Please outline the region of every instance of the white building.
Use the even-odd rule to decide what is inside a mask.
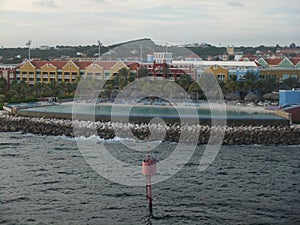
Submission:
[[[172,62],[172,52],[154,52],[153,55],[153,60],[158,64],[164,63],[171,64]]]

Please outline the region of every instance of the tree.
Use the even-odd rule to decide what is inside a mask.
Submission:
[[[243,81],[239,82],[239,90],[241,98],[243,99],[249,91],[251,92],[255,92],[260,86],[260,75],[259,71],[255,70],[248,70],[245,75],[244,78],[246,79]]]
[[[2,77],[0,77],[0,94],[4,94],[6,92],[7,88],[7,83],[6,79],[5,79]]]
[[[295,43],[291,43],[289,47],[291,48],[295,48],[296,46],[296,44]]]
[[[42,83],[38,83],[33,86],[33,91],[36,93],[34,95],[39,98],[41,98],[43,89],[44,88],[44,84]]]
[[[298,82],[297,78],[291,77],[288,78],[283,80],[283,83],[290,87],[290,89],[298,87],[297,86],[297,82]]]
[[[28,99],[28,95],[30,91],[30,86],[23,80],[22,80],[19,85],[20,92],[19,93],[19,97],[22,99],[28,100],[26,99]]]
[[[147,76],[149,75],[149,70],[145,67],[141,67],[138,71],[138,78],[148,77]]]
[[[201,89],[197,82],[195,80],[189,87],[189,93],[194,93],[196,94],[196,98],[194,99],[198,100],[199,99],[199,95],[200,95],[202,90]]]
[[[239,90],[239,82],[235,80],[227,80],[224,85],[222,89],[224,94],[228,93],[237,92],[235,91]]]
[[[254,91],[259,87],[260,74],[259,71],[255,70],[248,70],[245,75],[244,77],[245,79],[244,83],[248,89],[249,90],[253,92]]]
[[[188,91],[188,90],[190,86],[193,82],[193,80],[190,75],[184,74],[185,75],[181,75],[176,81],[176,83],[186,91]]]
[[[127,81],[129,80],[130,74],[130,70],[124,67],[122,68],[118,71],[119,76],[120,74],[121,79],[123,79]]]
[[[276,90],[278,87],[278,83],[277,83],[275,78],[268,77],[264,80],[260,80],[260,84],[261,88],[260,89],[262,93],[262,95],[266,93],[269,93]]]

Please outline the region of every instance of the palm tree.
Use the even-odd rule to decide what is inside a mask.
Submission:
[[[114,89],[114,84],[113,80],[107,80],[103,87],[103,90],[102,91],[105,96],[102,97],[108,97],[111,101],[112,97],[112,92]]]
[[[125,79],[127,82],[129,80],[130,74],[130,70],[124,67],[122,68],[118,71],[119,76],[120,74],[121,79]]]
[[[0,77],[0,94],[4,94],[6,92],[7,88],[7,83],[6,79],[5,79],[2,77]]]
[[[30,86],[23,80],[22,80],[19,85],[20,91],[20,95],[18,95],[22,98],[20,99],[24,99],[27,100],[28,99],[28,95],[30,91]]]
[[[239,90],[241,98],[244,99],[248,92],[255,92],[260,86],[260,75],[259,71],[253,70],[248,70],[245,75],[244,78],[246,79],[243,81],[239,82]]]
[[[190,86],[193,82],[193,80],[189,75],[185,74],[183,75],[181,75],[175,82],[180,86],[186,91],[188,91],[188,90]]]
[[[262,93],[262,95],[266,93],[269,93],[277,89],[278,87],[278,83],[277,83],[275,78],[272,78],[268,77],[264,80],[260,80],[260,84],[261,88],[260,89]]]
[[[143,67],[141,67],[138,71],[138,78],[140,78],[147,77],[149,74],[149,70],[147,68]]]
[[[235,78],[235,80],[233,79],[229,79],[231,80],[227,80],[224,85],[222,89],[223,89],[223,91],[225,94],[235,92],[239,89],[239,85],[238,80],[237,82]]]
[[[34,91],[36,96],[39,98],[41,98],[44,84],[42,83],[36,83],[33,87],[33,91]]]
[[[253,92],[259,88],[259,85],[260,75],[259,71],[255,70],[248,70],[245,75],[244,77],[245,79],[244,84],[246,88],[247,90],[248,88],[248,90]]]
[[[202,91],[200,87],[196,81],[194,81],[189,87],[189,93],[196,93],[196,100],[200,99],[199,98],[199,93]]]
[[[290,89],[298,87],[297,86],[298,81],[297,78],[290,77],[288,78],[283,80],[283,83],[289,86],[290,88]]]

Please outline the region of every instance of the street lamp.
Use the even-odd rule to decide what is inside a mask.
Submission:
[[[28,45],[28,59],[30,62],[30,50],[31,42],[33,41],[29,40],[26,44],[27,47]]]
[[[101,58],[101,48],[102,42],[98,40],[98,42],[97,40],[99,48],[98,51],[98,57],[100,61]]]

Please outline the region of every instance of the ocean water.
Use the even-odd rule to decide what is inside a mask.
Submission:
[[[198,171],[199,162],[205,146],[198,146],[192,158],[181,171],[166,181],[153,185],[153,202],[154,218],[149,218],[145,191],[145,187],[130,187],[114,183],[102,177],[90,168],[80,153],[75,140],[71,138],[35,135],[18,133],[0,133],[0,224],[300,224],[300,146],[223,146],[212,165],[206,170],[202,172]],[[105,144],[115,157],[122,158],[130,152],[117,140],[105,141]],[[167,156],[174,149],[175,143],[163,143],[155,151],[156,157],[160,159]],[[131,163],[140,163],[140,153],[131,153],[135,156]]]

